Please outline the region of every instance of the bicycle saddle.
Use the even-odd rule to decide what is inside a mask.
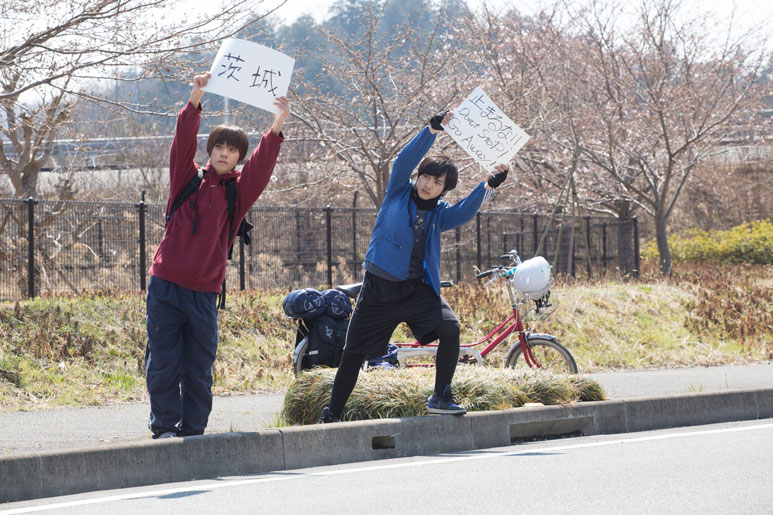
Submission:
[[[362,282],[358,283],[343,285],[336,286],[336,290],[340,291],[352,298],[356,298],[362,286]]]

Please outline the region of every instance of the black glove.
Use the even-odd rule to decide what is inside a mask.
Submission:
[[[490,175],[487,181],[488,185],[492,188],[496,188],[504,182],[507,176],[509,169],[505,169],[505,170],[499,173],[493,174]]]
[[[441,124],[448,111],[444,111],[437,114],[430,119],[429,124],[434,130],[443,131],[444,129]]]

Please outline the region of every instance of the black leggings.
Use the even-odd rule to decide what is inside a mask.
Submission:
[[[451,384],[459,356],[460,340],[460,329],[457,322],[445,322],[433,330],[439,340],[436,362],[436,376],[434,390],[436,394],[441,395],[446,386]],[[362,364],[366,355],[344,351],[334,382],[329,407],[332,418],[340,418],[346,403],[356,384]]]
[[[460,328],[457,322],[446,322],[437,327],[433,332],[439,337],[439,342],[436,360],[436,377],[434,390],[436,394],[441,395],[445,387],[451,384],[459,358],[460,342]]]

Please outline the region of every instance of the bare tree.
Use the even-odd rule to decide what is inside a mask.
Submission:
[[[556,204],[572,162],[573,142],[557,138],[558,134],[571,137],[571,130],[565,130],[572,120],[564,108],[567,100],[552,87],[575,78],[565,71],[568,64],[558,48],[565,51],[564,36],[556,19],[558,12],[554,6],[533,16],[524,16],[513,7],[496,11],[485,5],[480,13],[458,29],[457,36],[465,41],[472,61],[482,70],[481,85],[503,111],[525,129],[530,136],[528,144],[520,151],[515,160],[516,177],[499,189],[498,194],[508,199],[510,204],[524,211],[545,212]]]
[[[754,81],[762,65],[762,55],[746,33],[735,40],[728,29],[725,39],[717,40],[716,26],[708,23],[703,12],[693,19],[681,11],[679,2],[671,0],[646,0],[640,5],[635,22],[631,27],[617,31],[615,13],[608,4],[596,3],[582,17],[573,36],[585,44],[591,87],[578,89],[576,98],[589,106],[590,124],[578,137],[582,157],[621,187],[619,202],[630,202],[652,217],[655,227],[661,274],[671,273],[671,259],[667,238],[668,220],[688,178],[697,165],[712,155],[729,135],[736,137],[753,126],[753,111],[755,106]],[[581,86],[579,80],[570,84]]]
[[[233,0],[213,14],[195,13],[181,17],[179,13],[192,11],[184,3],[159,0],[76,0],[42,9],[32,0],[11,0],[3,2],[0,35],[5,46],[0,55],[0,129],[3,141],[0,151],[0,168],[8,175],[16,197],[35,196],[38,173],[50,157],[54,137],[63,133],[74,104],[78,99],[92,101],[135,112],[148,112],[154,109],[153,101],[143,104],[134,99],[109,100],[89,91],[95,81],[103,79],[134,80],[166,77],[179,55],[207,47],[255,22],[267,13],[255,14],[265,0]],[[274,0],[267,7],[272,10],[283,4],[285,0]]]
[[[325,31],[325,37],[340,59],[327,59],[324,71],[340,83],[344,93],[336,94],[310,83],[303,83],[304,92],[294,110],[304,130],[317,142],[315,158],[343,163],[340,174],[355,176],[355,185],[363,190],[374,206],[379,206],[386,190],[392,161],[398,153],[435,112],[451,107],[462,91],[464,80],[469,74],[454,40],[445,33],[443,11],[435,14],[433,25],[428,31],[409,19],[383,37],[377,28],[384,12],[376,6],[366,6],[360,21],[362,27],[361,36]]]

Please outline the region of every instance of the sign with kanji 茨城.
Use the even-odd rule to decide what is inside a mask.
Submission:
[[[275,50],[249,41],[237,39],[228,39],[223,41],[210,70],[211,76],[204,90],[242,102],[272,112],[276,112],[273,102],[278,97],[286,96],[289,86],[294,64],[294,59]]]

